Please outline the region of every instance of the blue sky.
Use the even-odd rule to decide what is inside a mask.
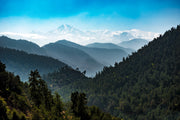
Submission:
[[[0,0],[0,31],[19,31],[17,32],[26,31],[31,31],[36,30],[40,31],[54,29],[63,24],[69,24],[81,29],[87,30],[102,29],[117,30],[138,29],[146,31],[158,32],[161,33],[170,28],[180,23],[180,0]]]

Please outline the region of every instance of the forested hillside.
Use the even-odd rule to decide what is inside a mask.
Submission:
[[[28,53],[42,55],[46,55],[46,54],[45,50],[41,48],[41,47],[36,44],[26,40],[20,40],[22,39],[18,40],[12,39],[5,36],[0,36],[0,47],[8,48],[13,49],[20,50],[24,51]]]
[[[72,93],[71,95],[71,99],[72,100],[67,103],[63,103],[59,94],[57,93],[52,94],[44,80],[42,80],[40,75],[38,71],[36,70],[30,72],[29,81],[24,83],[20,81],[20,77],[16,76],[12,73],[5,71],[5,70],[6,65],[0,62],[0,120],[120,120],[120,119],[113,117],[109,114],[101,111],[100,109],[95,106],[90,106],[92,107],[87,106],[87,101],[86,94],[77,92]]]
[[[87,71],[81,72],[77,69],[75,70],[72,68],[68,66],[65,66],[57,70],[52,73],[48,73],[47,75],[43,75],[43,79],[47,81],[46,82],[50,85],[51,83],[55,83],[57,87],[63,86],[69,84],[78,80],[79,81],[86,79],[89,79],[85,76],[86,72]]]
[[[17,75],[19,75],[20,76],[22,81],[28,81],[29,71],[32,70],[38,69],[41,75],[46,74],[48,73],[59,69],[66,65],[66,64],[55,59],[49,57],[37,55],[31,54],[29,54],[25,52],[17,50],[6,48],[1,48],[0,46],[0,60],[4,63],[6,64],[7,68],[8,71],[13,72]]]
[[[66,96],[69,94],[69,90],[74,91],[78,90],[86,93],[88,97],[88,105],[96,105],[105,111],[110,112],[115,115],[121,117],[125,119],[144,120],[144,119],[153,120],[157,119],[162,120],[173,120],[180,119],[180,60],[180,26],[177,26],[177,28],[173,28],[151,42],[150,43],[128,57],[123,59],[123,62],[115,63],[115,67],[104,67],[103,71],[96,74],[95,78],[72,82],[71,84],[67,84],[59,87],[58,92]],[[57,78],[58,75],[55,75],[54,78]]]

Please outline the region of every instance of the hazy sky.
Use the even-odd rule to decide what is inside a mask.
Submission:
[[[107,29],[112,30],[119,30],[138,29],[146,31],[158,32],[161,33],[175,25],[180,24],[180,0],[0,0],[0,32],[19,32],[42,31],[47,31],[53,29],[55,29],[62,24],[69,24],[80,29],[87,30]]]

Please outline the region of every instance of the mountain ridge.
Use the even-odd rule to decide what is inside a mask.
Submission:
[[[62,86],[55,90],[64,96],[62,98],[67,98],[68,92],[77,91],[86,91],[88,98],[88,105],[95,105],[99,107],[105,111],[124,119],[141,120],[146,119],[150,120],[159,119],[161,120],[168,119],[172,120],[179,119],[180,111],[180,102],[179,100],[180,96],[179,92],[180,84],[180,72],[179,74],[180,64],[179,60],[180,56],[180,26],[177,26],[177,28],[173,28],[165,33],[159,37],[150,42],[144,46],[136,52],[126,58],[124,58],[122,62],[115,63],[114,67],[104,67],[102,72],[97,73],[95,77],[91,79],[85,80],[83,82],[79,81],[74,82],[68,85]],[[65,89],[67,91],[62,91]]]
[[[6,64],[7,70],[16,74],[16,75],[20,75],[23,81],[27,81],[29,75],[29,71],[36,69],[38,69],[41,74],[41,75],[46,74],[50,72],[52,72],[65,66],[66,66],[66,64],[56,59],[45,56],[33,54],[27,53],[26,52],[13,49],[8,48],[4,48],[0,47],[0,61],[1,61]]]
[[[42,46],[49,43],[54,42],[55,42],[58,40],[66,39],[79,44],[84,45],[96,42],[101,42],[103,41],[105,43],[111,42],[117,44],[121,42],[122,41],[127,41],[136,38],[138,38],[150,40],[159,36],[159,33],[155,33],[151,32],[143,31],[135,29],[121,31],[117,30],[118,31],[104,30],[87,30],[87,31],[79,29],[73,26],[69,25],[59,25],[61,26],[57,26],[57,28],[50,30],[49,30],[46,32],[38,32],[34,31],[30,33],[21,33],[5,32],[1,32],[0,35],[5,35],[9,37],[19,39],[19,38],[23,39],[27,39],[33,41],[39,45]]]
[[[121,61],[124,56],[125,58],[128,54],[127,52],[121,49],[115,49],[99,48],[92,48],[84,46],[82,46],[78,44],[74,43],[70,41],[65,40],[61,41],[61,40],[56,43],[61,44],[76,48],[81,50],[85,52],[95,59],[99,62],[106,66],[112,65],[116,62]]]
[[[140,49],[142,47],[147,44],[148,44],[149,41],[148,41],[144,39],[136,38],[137,39],[133,39],[128,41],[124,41],[118,44],[118,45],[122,47],[129,48],[136,50]]]
[[[0,36],[0,47],[5,47],[13,49],[21,50],[29,53],[41,55],[45,55],[46,54],[44,50],[39,46],[35,43],[25,40],[20,39],[18,40],[12,39],[5,36]]]
[[[86,45],[86,47],[99,48],[113,49],[121,49],[125,51],[129,54],[133,52],[134,51],[136,50],[134,50],[129,48],[125,48],[112,43],[100,43],[96,42],[91,44]]]
[[[133,50],[126,48],[121,47],[111,43],[104,43],[99,44],[99,45],[92,48],[92,47],[83,46],[67,40],[59,40],[53,43],[46,44],[45,46],[40,47],[34,43],[23,40],[24,41],[18,40],[14,40],[7,37],[0,37],[0,43],[2,43],[0,46],[5,47],[14,48],[12,49],[22,50],[26,52],[35,54],[40,55],[49,56],[59,60],[73,67],[74,69],[79,68],[82,73],[85,69],[86,71],[86,75],[92,78],[95,74],[103,69],[103,66],[108,66],[120,61],[129,54],[133,51]],[[3,44],[3,43],[7,43],[8,44]],[[110,48],[109,45],[109,44],[110,44]]]
[[[48,55],[52,57],[60,60],[68,64],[74,68],[74,69],[78,68],[82,71],[86,70],[87,75],[90,76],[94,75],[97,71],[102,69],[103,67],[103,65],[94,59],[88,54],[81,50],[76,48],[72,47],[57,43],[52,43],[44,46],[43,47],[46,51]]]

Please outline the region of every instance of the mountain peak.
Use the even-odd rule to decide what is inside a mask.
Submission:
[[[1,35],[0,38],[9,38],[7,36],[3,35]]]
[[[71,41],[69,41],[65,39],[61,40],[58,41],[54,43],[56,43],[68,46],[73,47],[80,47],[80,45],[75,43]]]
[[[82,32],[78,29],[72,26],[67,24],[64,24],[60,26],[57,28],[58,33],[67,34],[81,34]]]
[[[72,42],[65,39],[61,39],[63,40],[59,40],[54,43],[72,43]]]
[[[60,29],[69,29],[74,28],[70,25],[66,24],[62,24],[62,25],[57,28]]]

